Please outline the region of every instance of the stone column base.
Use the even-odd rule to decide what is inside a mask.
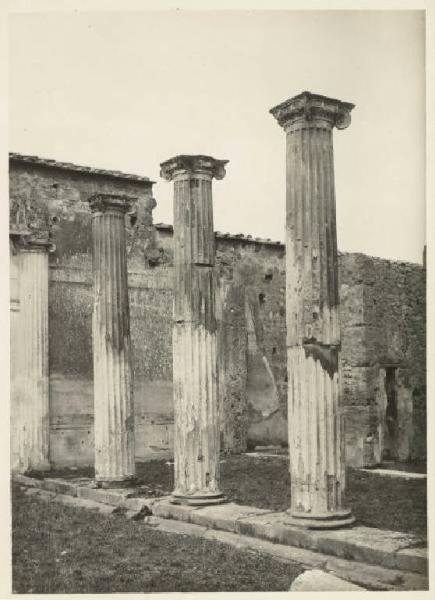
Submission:
[[[131,487],[135,485],[137,481],[137,476],[130,476],[122,479],[111,480],[109,479],[96,479],[96,483],[98,487],[105,489],[118,488],[124,488]]]
[[[218,491],[217,493],[213,494],[209,494],[203,495],[199,494],[185,495],[172,494],[170,500],[171,503],[176,504],[181,504],[193,506],[201,506],[219,504],[227,502],[227,497]]]
[[[288,510],[291,518],[291,524],[295,526],[307,529],[328,529],[341,528],[355,524],[355,519],[350,510],[342,510],[329,513],[321,514],[299,513]]]

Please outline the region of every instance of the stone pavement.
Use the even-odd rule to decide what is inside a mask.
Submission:
[[[287,513],[279,513],[232,503],[202,507],[171,504],[168,497],[155,497],[143,496],[148,490],[139,488],[116,489],[97,489],[91,479],[81,478],[65,480],[60,478],[37,479],[15,474],[14,481],[27,488],[26,493],[35,495],[44,500],[55,501],[108,514],[120,513],[129,518],[142,521],[161,530],[184,535],[195,535],[270,554],[282,560],[299,562],[311,568],[319,568],[336,574],[366,588],[389,590],[427,590],[427,549],[424,545],[424,540],[415,535],[360,526],[336,530],[309,530],[298,528],[291,524]]]
[[[396,477],[408,479],[427,479],[427,473],[420,473],[403,471],[390,469],[377,468],[371,469],[362,468],[358,470],[363,472],[381,476]]]

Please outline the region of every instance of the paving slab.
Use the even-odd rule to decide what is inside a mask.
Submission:
[[[240,505],[233,503],[225,503],[225,504],[206,506],[192,512],[188,521],[195,524],[221,530],[239,533],[239,519],[270,514],[270,511],[249,506]]]
[[[356,585],[329,573],[321,570],[307,570],[296,578],[293,582],[290,588],[290,591],[300,592],[305,591],[367,591],[363,587]]]
[[[202,526],[197,525],[180,521],[171,520],[165,519],[160,519],[152,525],[154,529],[164,532],[168,533],[172,533],[180,535],[187,535],[195,537],[203,537],[207,530],[207,528]]]
[[[295,526],[287,512],[276,513],[247,506],[242,506],[231,503],[205,507],[194,507],[179,505],[174,505],[167,501],[161,501],[152,506],[153,514],[161,517],[181,520],[214,529],[223,530],[263,539],[276,543],[304,548],[334,556],[386,567],[426,573],[427,569],[427,561],[425,557],[416,553],[410,559],[405,551],[399,555],[400,551],[425,544],[423,539],[411,534],[358,526],[335,530],[309,530]]]
[[[37,487],[37,480],[34,478],[28,477],[24,475],[16,473],[18,474],[12,474],[12,481],[16,482],[29,487]]]
[[[163,499],[156,499],[152,510],[153,514],[159,517],[171,519],[176,519],[188,522],[192,522],[192,515],[201,507],[195,506],[190,506],[179,504],[172,504],[167,497]]]
[[[398,478],[413,479],[427,479],[427,473],[420,473],[401,471],[397,470],[385,469],[372,469],[360,468],[359,470],[366,473],[370,473],[375,475]]]
[[[314,551],[274,543],[261,539],[221,530],[210,529],[190,523],[162,518],[153,515],[145,517],[143,521],[145,525],[164,532],[191,536],[226,544],[238,549],[268,555],[275,559],[288,564],[297,563],[309,568],[320,569],[367,588],[383,591],[416,590],[426,590],[428,586],[427,577],[418,574],[384,568],[379,566],[363,564],[348,560],[333,557]]]
[[[72,496],[68,495],[57,494],[53,497],[52,501],[61,503],[61,504],[77,508],[96,511],[102,514],[106,514],[108,515],[113,514],[119,511],[119,507],[98,503],[94,501]]]
[[[66,480],[55,478],[44,478],[41,482],[41,487],[47,490],[62,494],[68,494],[72,496],[77,496],[77,485]]]
[[[426,574],[428,571],[428,547],[416,547],[414,548],[406,548],[402,549],[397,552],[397,565],[402,568]],[[425,568],[421,568],[422,562],[425,564]]]
[[[95,488],[84,486],[77,486],[77,497],[83,498],[111,505],[118,505],[133,495],[133,491],[129,489],[109,489]]]
[[[354,583],[370,589],[385,590],[385,591],[401,589],[404,590],[428,590],[428,579],[426,575],[395,569],[391,569],[376,565],[372,565],[334,557],[328,557],[328,559],[322,568],[327,571],[337,575]]]
[[[386,567],[404,569],[425,573],[427,568],[427,563],[424,557],[413,557],[412,563],[407,564],[406,559],[398,554],[399,550],[423,544],[423,539],[412,534],[359,526],[333,530],[309,530],[296,527],[291,521],[288,513],[284,512],[242,519],[239,523],[240,533],[263,538],[280,543],[303,547],[335,556],[373,564],[379,564]]]
[[[30,487],[29,489],[28,487],[24,493],[29,496],[35,495],[36,496],[40,494],[44,490],[41,490],[41,488],[34,487]]]

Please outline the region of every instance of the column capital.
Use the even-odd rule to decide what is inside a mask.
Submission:
[[[355,105],[347,102],[346,102],[305,91],[300,94],[287,100],[276,106],[270,109],[270,113],[275,117],[281,127],[287,130],[294,127],[298,129],[302,127],[312,127],[321,126],[340,129],[344,129],[348,127],[351,121],[350,114]]]
[[[216,178],[217,179],[223,179],[225,175],[225,165],[230,161],[226,160],[219,160],[209,156],[201,155],[178,155],[160,164],[161,169],[160,173],[161,177],[168,181],[175,180],[181,178],[189,178],[193,176],[203,176],[208,179]]]
[[[22,251],[33,252],[38,252],[43,251],[52,252],[56,249],[55,245],[50,238],[50,233],[46,231],[40,232],[26,228],[13,228],[9,230],[9,237],[13,245],[14,249],[18,248]]]
[[[125,195],[102,193],[96,193],[89,198],[88,200],[92,213],[103,213],[109,211],[113,211],[125,214],[131,210],[137,198]]]

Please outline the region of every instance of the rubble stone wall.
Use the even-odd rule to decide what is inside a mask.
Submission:
[[[92,311],[91,216],[87,200],[95,192],[119,193],[137,197],[133,212],[126,217],[137,459],[171,455],[173,439],[172,378],[172,227],[152,223],[152,182],[120,179],[90,172],[75,172],[12,161],[10,172],[11,222],[19,220],[21,207],[28,206],[34,223],[50,226],[56,249],[50,256],[49,307],[49,338],[51,458],[53,465],[93,465],[93,374],[91,327]],[[339,257],[342,347],[340,368],[346,431],[347,463],[357,466],[378,463],[385,452],[394,449],[400,461],[426,457],[425,317],[425,270],[419,265],[343,253]],[[281,243],[216,233],[217,307],[222,449],[228,452],[241,452],[259,445],[287,445],[287,381],[285,311],[285,249]],[[387,379],[394,376],[397,439],[392,440],[387,419]]]

